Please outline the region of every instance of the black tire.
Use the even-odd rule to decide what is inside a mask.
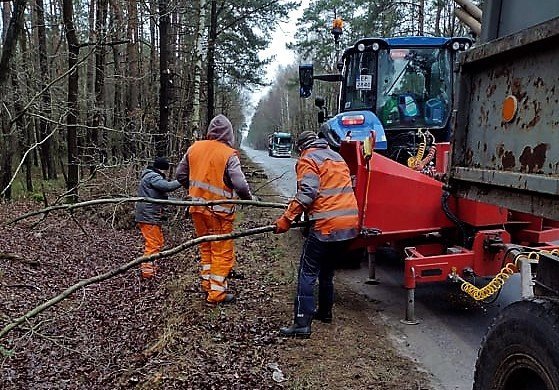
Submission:
[[[559,301],[537,297],[516,302],[508,306],[496,317],[483,340],[476,364],[473,389],[478,390],[559,390]]]

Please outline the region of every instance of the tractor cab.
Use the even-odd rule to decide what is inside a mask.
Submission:
[[[338,65],[341,73],[336,75],[313,75],[312,65],[300,65],[301,97],[310,96],[313,80],[336,81],[341,83],[338,103],[339,113],[329,118],[323,99],[316,99],[316,104],[321,110],[320,116],[324,119],[320,129],[321,134],[333,147],[338,149],[342,140],[364,140],[374,131],[376,140],[375,149],[384,150],[395,159],[402,149],[416,143],[414,137],[418,130],[427,131],[433,135],[435,142],[449,141],[449,125],[452,106],[453,88],[452,67],[457,52],[467,50],[473,42],[468,38],[420,37],[401,37],[399,38],[364,38],[345,50]]]

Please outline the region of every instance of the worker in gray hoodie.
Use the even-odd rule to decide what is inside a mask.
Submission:
[[[164,245],[164,239],[161,226],[163,221],[164,205],[144,202],[137,202],[135,210],[135,220],[142,233],[145,243],[144,256],[160,252]],[[167,181],[164,171],[169,170],[169,161],[163,157],[156,157],[153,163],[142,171],[138,188],[138,196],[156,199],[168,199],[167,193],[178,189],[181,185],[177,180]],[[143,262],[140,267],[142,277],[147,279],[155,276],[156,272],[156,265],[152,262]]]

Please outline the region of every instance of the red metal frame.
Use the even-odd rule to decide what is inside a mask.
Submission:
[[[491,251],[487,244],[497,239],[504,244],[510,243],[510,235],[506,230],[498,229],[496,230],[484,230],[476,233],[471,250],[458,246],[446,248],[439,244],[427,244],[405,249],[408,255],[405,259],[404,278],[404,287],[409,288],[415,288],[417,283],[439,282],[447,280],[450,274],[455,272],[464,278],[469,272],[479,276],[496,275],[504,265],[503,260],[504,255],[503,251]]]
[[[396,245],[403,240],[418,238],[430,232],[456,231],[456,226],[445,214],[442,207],[443,183],[431,177],[416,171],[377,153],[373,153],[371,159],[364,159],[361,142],[342,142],[340,152],[349,166],[360,211],[361,232],[380,230],[380,234],[360,237],[353,246],[364,247],[373,252],[378,244],[390,242]],[[453,271],[465,277],[468,272],[480,276],[491,276],[497,274],[503,266],[503,251],[489,244],[493,242],[508,244],[513,242],[526,244],[549,243],[559,239],[559,222],[520,213],[514,213],[502,207],[450,196],[448,200],[448,208],[458,219],[474,228],[475,234],[471,250],[460,246],[445,247],[437,243],[419,244],[406,250],[408,255],[405,260],[404,283],[406,288],[414,288],[417,283],[438,282],[445,281]],[[446,172],[450,143],[437,144],[436,165],[437,173]]]
[[[559,221],[554,221],[544,218],[524,213],[516,212],[511,212],[511,221],[522,222],[526,224],[524,228],[514,233],[514,237],[516,241],[527,245],[543,243],[550,243],[554,241],[559,241]]]
[[[451,146],[450,142],[444,142],[436,144],[435,165],[436,172],[442,174],[446,173],[448,170],[450,159],[450,154]]]

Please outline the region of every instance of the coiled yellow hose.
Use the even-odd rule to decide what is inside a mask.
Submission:
[[[409,157],[407,161],[408,167],[414,169],[420,164],[423,158],[426,148],[427,143],[427,139],[425,133],[420,129],[418,130],[418,135],[422,137],[422,141],[419,145],[418,150],[416,156]]]
[[[485,287],[479,288],[468,282],[458,276],[457,277],[461,282],[462,280],[461,290],[468,294],[477,301],[485,299],[493,295],[499,291],[511,275],[512,276],[517,270],[517,266],[512,263],[508,263]]]
[[[463,291],[469,295],[477,301],[486,299],[499,291],[507,280],[516,272],[518,271],[518,261],[522,258],[539,261],[540,254],[545,254],[559,256],[559,249],[554,249],[550,251],[542,250],[538,252],[534,251],[527,253],[521,253],[515,256],[514,261],[508,264],[504,267],[501,270],[486,286],[479,288],[468,282],[453,272],[452,276],[462,282],[461,289]]]

